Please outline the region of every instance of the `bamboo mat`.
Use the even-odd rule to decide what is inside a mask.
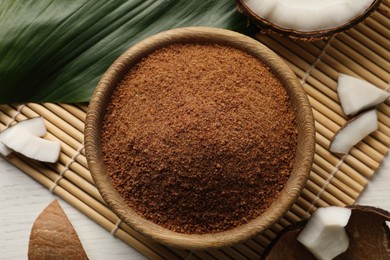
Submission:
[[[390,101],[378,106],[379,129],[357,145],[346,156],[335,156],[328,151],[328,146],[333,135],[346,121],[339,104],[336,89],[338,73],[344,73],[363,78],[381,88],[388,90],[390,86],[390,4],[384,1],[376,12],[371,15],[366,21],[348,32],[340,34],[326,41],[311,43],[290,40],[275,36],[257,35],[256,38],[272,49],[284,59],[297,75],[307,93],[312,106],[316,122],[316,152],[310,178],[302,194],[286,215],[269,230],[246,242],[235,246],[218,250],[198,251],[188,251],[169,248],[158,244],[144,237],[120,221],[116,215],[108,209],[94,184],[86,162],[83,143],[83,132],[85,116],[87,109],[87,104],[30,104],[0,105],[0,131],[16,122],[38,116],[44,116],[49,133],[45,138],[50,139],[59,139],[62,143],[62,151],[58,164],[44,164],[12,154],[6,158],[31,177],[62,198],[110,232],[149,258],[182,259],[208,259],[212,258],[225,259],[258,259],[264,249],[282,228],[309,216],[318,207],[333,205],[345,206],[353,204],[366,185],[368,177],[372,176],[390,147]]]

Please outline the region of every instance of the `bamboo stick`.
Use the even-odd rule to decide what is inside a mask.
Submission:
[[[302,208],[306,210],[304,211],[307,212],[310,216],[313,213],[316,208],[317,207],[313,207],[312,203],[305,199],[305,198],[301,196],[297,199],[296,204],[298,205]]]
[[[353,179],[358,183],[362,185],[365,185],[367,181],[361,174],[348,165],[341,161],[341,158],[337,157],[336,157],[328,151],[319,145],[316,145],[316,153],[318,157],[323,159],[330,163],[332,166],[332,173],[335,168],[338,164],[338,169],[345,174]],[[315,161],[319,161],[321,160],[316,158]]]
[[[93,180],[91,174],[88,169],[83,166],[76,161],[77,158],[76,157],[73,161],[72,157],[77,154],[75,154],[71,157],[70,157],[65,153],[61,153],[59,159],[59,163],[54,166],[61,169],[59,172],[71,161],[73,162],[69,165],[69,169],[74,171],[76,172],[86,180],[90,182],[91,183],[93,183]],[[56,138],[51,138],[50,136],[46,138],[50,140],[54,140]]]
[[[366,58],[347,45],[336,37],[334,41],[332,41],[332,46],[342,53],[346,56],[348,56],[353,62],[369,71],[374,75],[384,81],[388,78],[388,73],[385,69],[384,63],[382,68],[376,64],[369,59]]]
[[[329,204],[320,198],[314,193],[308,189],[304,189],[302,193],[302,197],[309,201],[311,201],[311,206],[308,210],[310,211],[312,206],[315,206],[316,208],[321,207],[326,207],[331,205]]]
[[[329,179],[325,179],[325,180],[318,175],[316,174],[312,174],[311,179],[314,183],[320,187],[326,188],[326,190],[340,201],[345,204],[347,205],[351,205],[354,203],[354,199],[353,199],[346,194],[342,192],[335,187],[332,182],[334,180],[334,176],[329,176]]]
[[[303,220],[309,217],[310,215],[307,211],[302,208],[299,204],[296,203],[292,205],[291,210],[296,213],[297,216],[299,216],[300,220]]]
[[[366,32],[372,32],[366,27],[360,27],[360,29],[358,28],[354,30],[347,31],[347,35],[352,38],[359,42],[381,57],[388,57],[389,51],[383,46],[376,41],[371,37],[367,36]]]
[[[295,222],[294,219],[295,217],[296,219],[295,213],[294,215],[291,211],[287,211],[283,216],[281,219],[279,219],[277,223],[284,227],[287,226],[291,225],[291,223]]]
[[[374,30],[385,38],[389,36],[387,35],[390,35],[390,30],[384,26],[384,24],[388,23],[388,19],[384,17],[381,13],[377,12],[374,12],[372,15],[365,20],[365,24],[373,30]]]
[[[251,239],[246,241],[245,240],[244,245],[247,246],[257,253],[258,255],[262,255],[262,254],[264,251],[264,247],[263,247],[253,239]]]
[[[344,173],[339,169],[340,170],[336,171],[335,176],[337,179],[342,180],[347,183],[349,187],[358,192],[362,191],[367,181],[366,179],[362,178],[362,180],[357,180],[350,176]],[[318,165],[321,168],[325,170],[328,174],[331,173],[336,170],[332,164],[320,156],[315,156],[314,159],[314,163]]]
[[[389,106],[388,101],[385,101],[385,102],[379,105],[378,107],[379,111],[380,111],[385,115],[388,117],[390,117],[390,104]]]
[[[195,258],[198,259],[218,259],[214,257],[208,252],[206,251],[200,251],[196,250],[194,251],[189,251],[189,254]],[[172,251],[177,252],[178,250],[179,249],[168,248]],[[188,255],[186,256],[181,256],[181,259],[187,259]],[[221,257],[221,259],[231,259],[229,258],[225,258]],[[226,255],[225,254],[221,254],[221,255],[226,257]],[[185,250],[184,252],[186,252]]]
[[[237,244],[232,247],[243,255],[248,259],[256,259],[258,256],[258,254],[249,247],[248,247],[243,244]]]
[[[249,259],[247,258],[239,252],[233,248],[231,247],[227,248],[222,248],[221,251],[222,251],[232,259]],[[216,256],[216,259],[220,259],[219,255],[217,258]]]
[[[63,120],[72,126],[80,132],[83,133],[84,129],[84,121],[82,121],[67,110],[60,106],[55,104],[49,103],[48,103],[41,104],[48,109],[48,110],[57,115]]]
[[[341,52],[336,48],[328,48],[326,55],[323,56],[322,61],[331,67],[335,69],[340,72],[344,72],[353,76],[359,76],[363,78],[377,86],[383,89],[387,88],[387,82],[380,78],[376,77],[376,75],[367,70],[359,64]]]
[[[60,103],[61,104],[57,104],[60,106],[76,117],[83,122],[85,122],[85,118],[86,116],[85,111],[81,109],[75,105]]]
[[[86,113],[88,110],[88,104],[86,103],[80,103],[75,105]]]
[[[318,103],[315,104],[321,104],[321,108],[317,108],[320,109],[326,114],[324,115],[328,115],[338,123],[340,122],[341,124],[345,123],[344,113],[339,103],[337,103],[310,85],[306,83],[302,85],[308,95],[310,96],[318,102]],[[326,110],[324,109],[326,106]],[[329,113],[326,112],[329,111]]]
[[[199,252],[204,254],[208,254],[205,256],[201,257],[201,259],[231,259],[227,255],[223,250],[219,250],[215,249],[214,250],[200,251],[194,251],[192,252],[197,253]]]
[[[320,195],[323,200],[330,205],[343,206],[347,205],[340,200],[327,191],[327,187],[321,187],[314,183],[313,181],[309,180],[308,181],[306,187],[315,194],[319,194],[316,196]]]
[[[365,45],[358,41],[354,38],[344,33],[337,35],[338,39],[345,44],[357,52],[361,53],[364,57],[377,65],[382,68],[385,69],[390,67],[390,64],[388,60],[387,60],[383,57],[377,54],[378,53],[369,48]]]
[[[334,178],[329,182],[332,184],[338,189],[354,200],[358,198],[359,194],[360,193],[356,191],[349,186],[345,183],[340,180],[340,176],[337,176],[339,172],[338,170],[334,175]],[[319,177],[325,180],[327,180],[329,176],[329,174],[326,170],[322,169],[319,165],[314,163],[312,169]]]
[[[286,226],[290,225],[290,221],[284,216],[278,220],[277,225],[278,225],[283,228],[285,226]],[[279,229],[277,228],[279,227],[275,227],[275,230]]]
[[[387,106],[387,105],[383,103],[378,106],[378,116],[379,122],[383,124],[387,127],[386,132],[384,132],[384,134],[388,134],[388,131],[390,131],[390,118],[389,119],[390,114],[390,110]],[[386,113],[387,111],[389,114],[388,116]],[[383,110],[384,112],[381,111]],[[388,128],[389,130],[387,130]]]
[[[386,0],[384,1],[380,4],[378,9],[377,10],[377,11],[385,14],[383,15],[387,15],[387,17],[389,17],[390,11],[390,4],[389,0]]]
[[[60,180],[60,178],[64,178],[68,180],[75,185],[100,202],[100,203],[105,204],[105,201],[104,201],[96,187],[92,184],[84,179],[74,172],[68,169],[62,168],[62,170],[61,171],[57,171],[56,167],[50,165],[49,167],[55,171],[56,172],[63,172],[61,177],[58,175],[57,179]]]
[[[265,248],[269,245],[270,241],[269,239],[262,235],[257,235],[259,236],[254,237],[254,240],[258,243],[263,247]]]
[[[346,196],[344,200],[344,201],[349,203],[351,200],[355,200],[358,196],[359,195],[357,191],[349,186],[345,183],[339,180],[350,179],[349,177],[340,173],[337,169],[333,170],[333,172],[329,174],[329,173],[316,163],[314,164],[313,165],[313,181],[317,183],[320,186],[324,186],[328,181],[330,186],[330,187],[334,187],[336,189],[334,193],[336,194],[340,191],[344,194],[340,195],[341,199],[342,197]],[[357,186],[360,184],[356,184]],[[361,191],[363,188],[362,186]]]
[[[270,229],[265,230],[262,234],[263,235],[268,239],[271,241],[276,237],[277,233]]]

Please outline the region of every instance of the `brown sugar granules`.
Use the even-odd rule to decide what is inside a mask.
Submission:
[[[297,129],[294,115],[284,88],[266,66],[250,55],[230,47],[219,45],[193,44],[175,44],[155,51],[145,58],[126,75],[112,95],[103,124],[102,145],[105,163],[114,186],[123,197],[130,207],[144,217],[168,229],[183,233],[198,234],[220,232],[248,222],[261,214],[269,206],[288,180],[295,156]]]

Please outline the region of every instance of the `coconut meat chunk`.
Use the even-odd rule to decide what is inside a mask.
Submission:
[[[0,133],[0,153],[5,156],[9,155],[12,151],[12,150],[2,143],[2,140],[13,130],[17,128],[19,128],[29,132],[30,133],[35,136],[41,137],[47,134],[47,130],[45,126],[44,119],[41,117],[36,117],[34,118],[33,118],[21,121],[12,126],[8,128],[7,128]]]
[[[349,245],[349,239],[345,229],[351,215],[351,209],[333,206],[324,208],[320,208],[315,212],[297,238],[297,240],[303,244],[317,259],[324,260],[330,260],[347,250]]]
[[[332,140],[330,144],[329,151],[336,153],[344,154],[348,153],[351,148],[371,133],[378,129],[378,120],[377,113],[376,109],[372,109],[357,116],[348,121],[335,135]]]
[[[271,1],[267,0],[242,0],[243,4],[261,19],[268,21],[276,26],[286,29],[290,29],[296,31],[306,32],[328,30],[345,25],[362,15],[376,1],[370,0],[286,0],[275,0]]]
[[[57,161],[60,154],[61,146],[60,141],[53,141],[44,139],[36,136],[23,129],[19,128],[15,128],[6,135],[2,141],[7,147],[15,151],[20,153],[29,158],[45,162],[53,163]]]
[[[357,78],[344,74],[340,74],[338,80],[337,91],[343,111],[348,116],[356,114],[362,111],[373,107],[383,102],[390,97],[390,93],[377,87],[374,85],[362,79]]]

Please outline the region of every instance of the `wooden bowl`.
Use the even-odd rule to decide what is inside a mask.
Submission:
[[[299,195],[307,180],[310,172],[314,154],[315,138],[314,121],[311,108],[306,95],[295,75],[285,63],[276,54],[256,40],[238,33],[227,30],[203,27],[193,27],[176,29],[160,33],[144,40],[129,49],[115,61],[102,77],[91,99],[87,116],[85,130],[85,142],[88,165],[98,189],[109,206],[124,222],[139,232],[159,242],[170,246],[191,249],[204,249],[230,246],[248,239],[269,228],[288,211]],[[126,72],[144,57],[157,49],[173,43],[191,43],[194,42],[216,43],[237,48],[251,54],[269,66],[283,84],[289,96],[296,115],[298,130],[298,142],[295,161],[292,173],[285,187],[267,210],[255,219],[238,227],[223,232],[197,235],[192,235],[174,232],[164,228],[142,217],[126,204],[124,200],[112,185],[104,164],[101,146],[101,129],[106,110],[111,94]]]

